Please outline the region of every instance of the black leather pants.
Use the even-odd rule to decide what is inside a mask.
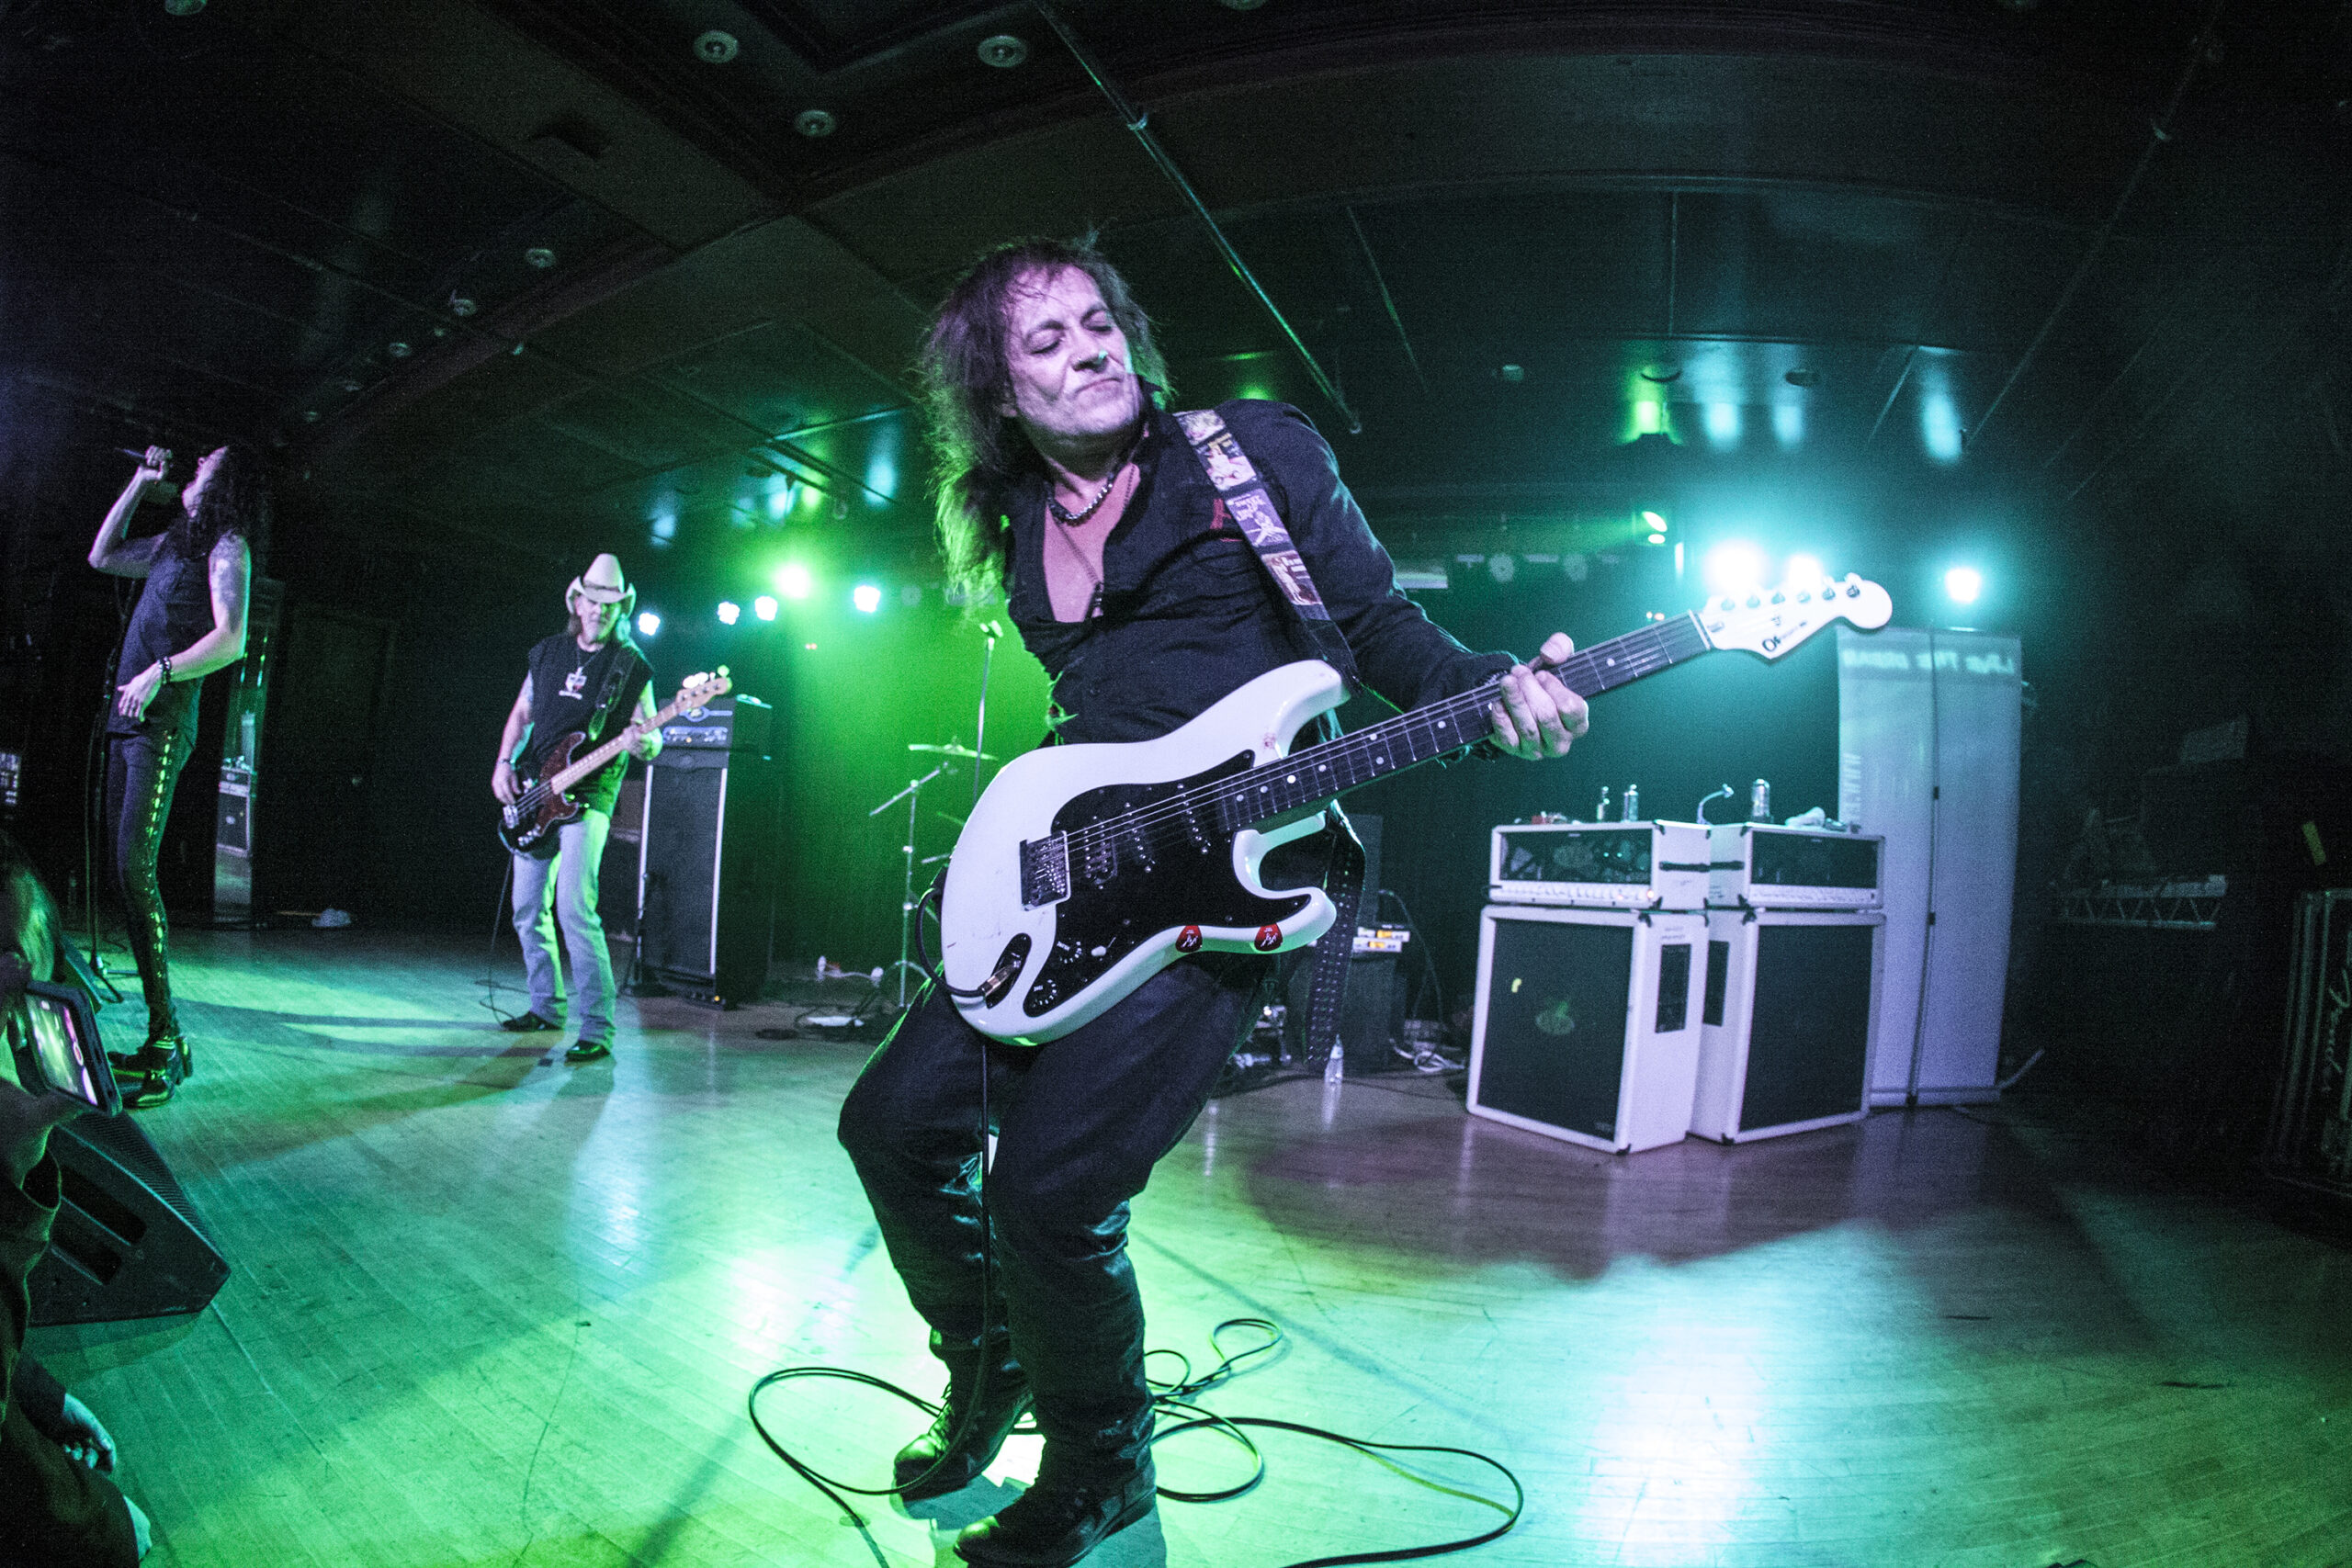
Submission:
[[[1119,1467],[1141,1459],[1151,1429],[1141,1303],[1125,1247],[1129,1201],[1199,1113],[1223,1064],[1247,1031],[1266,960],[1248,955],[1213,955],[1179,962],[1087,1026],[1042,1048],[994,1045],[966,1025],[943,996],[928,991],[870,1059],[842,1108],[840,1129],[911,1303],[943,1341],[973,1341],[981,1331],[978,1078],[985,1059],[999,1143],[986,1185],[998,1293],[987,1317],[1010,1328],[1012,1356],[1029,1373],[1039,1428],[1068,1458]]]
[[[157,868],[160,845],[176,780],[190,748],[190,737],[176,729],[157,739],[140,734],[109,739],[107,797],[107,819],[111,826],[115,872],[124,906],[130,942],[140,975],[148,1013],[148,1039],[176,1032],[177,1025],[169,985],[166,919],[159,889]]]

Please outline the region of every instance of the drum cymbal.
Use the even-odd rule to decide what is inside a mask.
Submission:
[[[993,754],[980,753],[959,744],[910,743],[908,747],[910,751],[935,754],[961,760],[1000,760]]]

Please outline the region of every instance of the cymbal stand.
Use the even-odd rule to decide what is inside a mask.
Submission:
[[[907,973],[916,968],[910,958],[912,924],[916,907],[913,890],[920,793],[924,786],[955,770],[954,760],[944,761],[922,777],[910,781],[904,788],[868,812],[869,818],[879,816],[902,799],[908,804],[907,837],[903,848],[904,867],[902,891],[901,943],[900,954],[894,967],[898,978],[897,1006],[902,1012],[907,1003]]]

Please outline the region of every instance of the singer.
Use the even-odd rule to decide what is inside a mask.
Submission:
[[[257,452],[233,444],[209,452],[176,495],[166,481],[171,454],[152,446],[103,521],[87,558],[92,568],[115,575],[146,579],[123,637],[107,724],[107,812],[114,865],[148,1013],[145,1043],[137,1052],[110,1054],[127,1107],[166,1102],[191,1070],[191,1055],[176,1018],[168,976],[166,922],[156,878],[158,852],[176,779],[196,737],[198,689],[203,677],[243,658],[246,647],[248,594],[255,559],[266,548],[271,505],[266,471]],[[176,499],[180,512],[164,533],[133,540],[124,537],[134,511],[150,495]]]

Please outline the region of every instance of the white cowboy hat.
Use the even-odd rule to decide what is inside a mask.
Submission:
[[[582,596],[597,604],[620,604],[624,619],[633,611],[638,592],[628,582],[616,558],[609,553],[601,553],[595,557],[587,570],[572,581],[564,594],[567,610],[575,612],[574,600]]]

